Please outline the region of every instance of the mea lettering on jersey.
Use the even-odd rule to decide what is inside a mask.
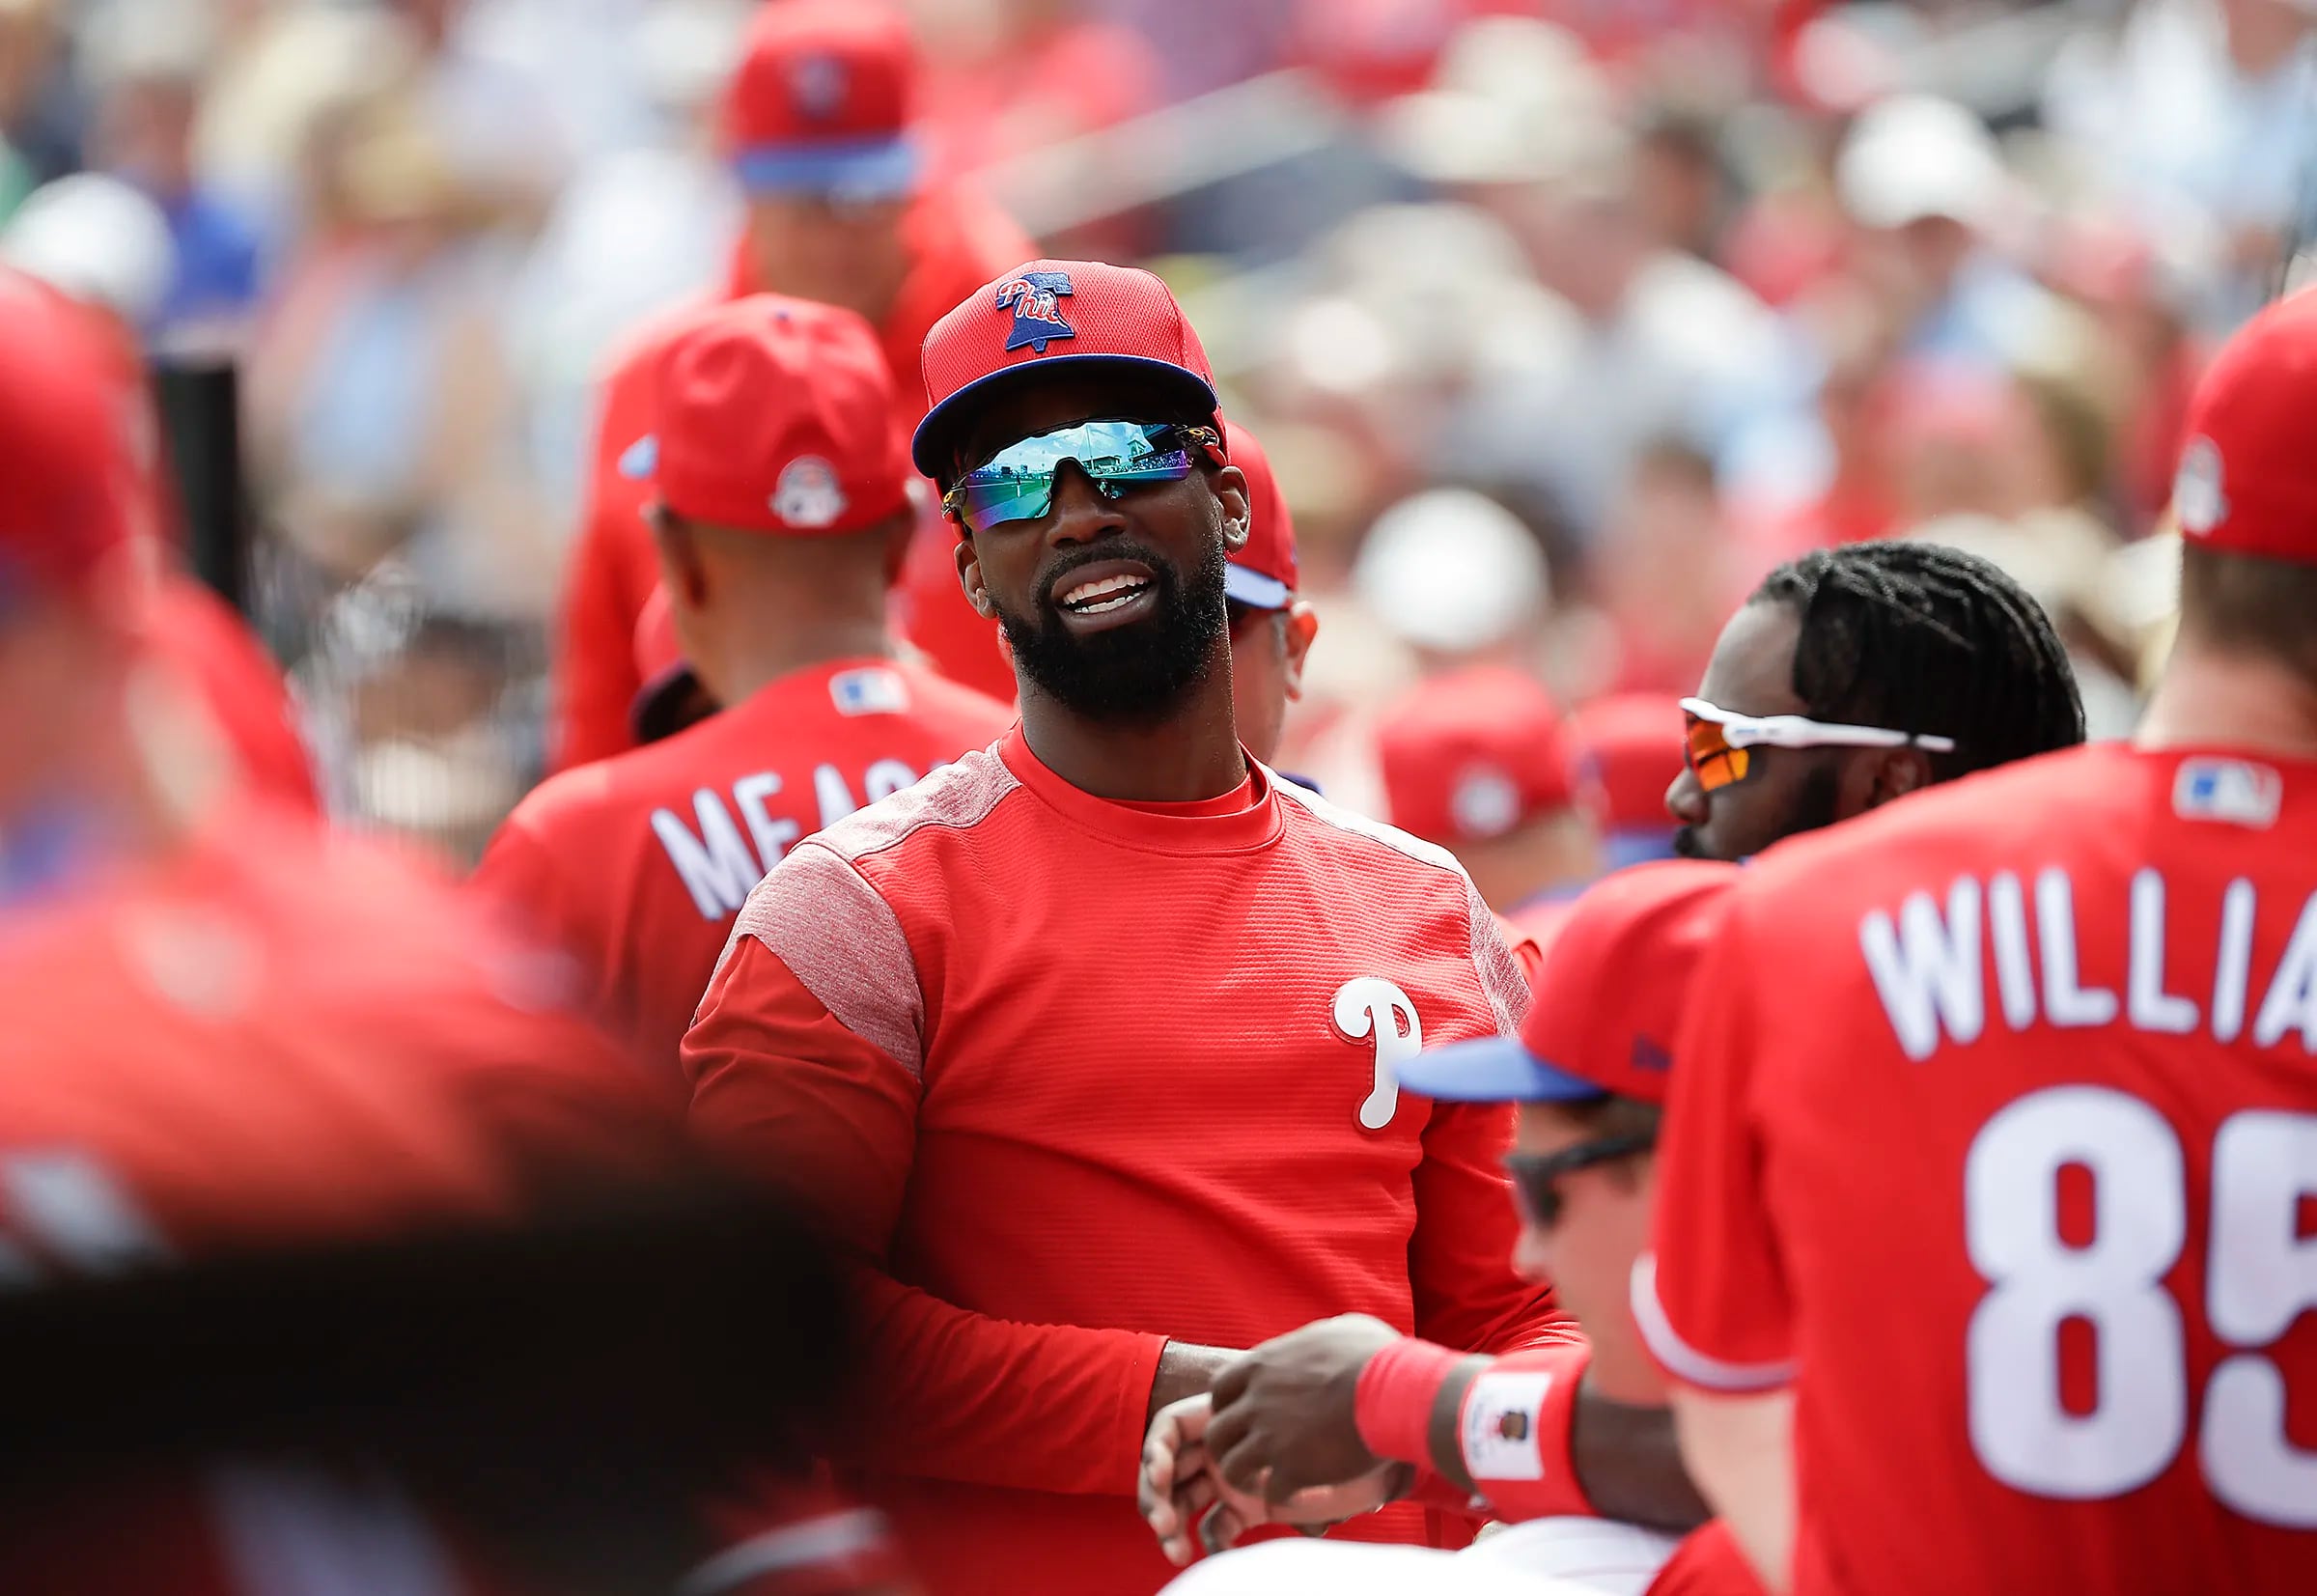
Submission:
[[[795,814],[775,813],[769,801],[787,793],[781,775],[762,770],[737,779],[727,796],[706,786],[692,794],[692,824],[671,807],[656,808],[649,823],[702,917],[720,921],[737,913],[750,892],[807,830]],[[914,784],[923,774],[900,760],[887,758],[872,762],[855,784],[832,764],[817,765],[812,773],[813,804],[818,816],[812,829],[824,829],[868,803],[875,803]]]
[[[2185,1036],[2201,1030],[2224,1045],[2243,1037],[2264,1050],[2296,1035],[2303,1050],[2317,1054],[2317,893],[2303,900],[2283,953],[2256,993],[2251,959],[2259,890],[2249,879],[2236,878],[2220,893],[2218,941],[2212,949],[2167,945],[2168,887],[2161,871],[2142,867],[2130,882],[2124,968],[2086,970],[2080,958],[2078,892],[2067,872],[2053,866],[2026,879],[2013,872],[1957,879],[1941,898],[1924,890],[1909,895],[1895,911],[1879,908],[1864,916],[1857,929],[1861,952],[1888,1022],[1904,1053],[1920,1063],[1943,1046],[1974,1044],[1997,1022],[2015,1033],[2040,1022],[2056,1028],[2091,1028],[2121,1022],[2144,1032]]]

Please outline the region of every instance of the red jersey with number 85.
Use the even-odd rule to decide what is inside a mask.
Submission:
[[[1727,1394],[1794,1386],[1800,1513],[1797,1591],[2087,1590],[2121,1593],[2317,1590],[2317,766],[2217,752],[2146,752],[2106,744],[1979,775],[1771,853],[1738,891],[1685,1023],[1661,1169],[1656,1250],[1635,1272],[1635,1311],[1661,1363],[1683,1383]]]

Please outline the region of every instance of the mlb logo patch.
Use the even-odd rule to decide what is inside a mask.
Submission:
[[[2282,783],[2280,772],[2270,767],[2241,760],[2203,758],[2185,761],[2177,772],[2173,797],[2174,811],[2181,819],[2229,824],[2251,828],[2268,828],[2275,824],[2281,806]]]
[[[652,477],[656,469],[657,440],[656,434],[647,434],[638,438],[622,453],[617,462],[617,470],[621,476],[629,480],[646,480]]]
[[[2190,536],[2202,537],[2211,534],[2227,517],[2229,506],[2223,485],[2223,462],[2217,445],[2210,438],[2198,436],[2185,447],[2173,487],[2172,507],[2181,529]]]
[[[1476,839],[1500,837],[1513,829],[1520,820],[1521,798],[1518,787],[1508,775],[1492,766],[1479,765],[1463,771],[1452,793],[1450,804],[1451,817],[1462,835]]]
[[[849,86],[849,75],[845,61],[832,55],[816,54],[800,57],[790,70],[790,88],[796,105],[807,120],[822,122],[833,119],[844,106]]]
[[[839,673],[831,678],[829,686],[833,704],[838,713],[850,716],[882,714],[905,714],[908,708],[908,697],[906,685],[898,673],[884,667],[867,667]]]
[[[820,457],[804,456],[792,461],[782,470],[768,504],[774,514],[792,526],[819,531],[835,524],[849,504],[833,466]]]

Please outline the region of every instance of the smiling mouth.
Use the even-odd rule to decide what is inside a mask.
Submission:
[[[1119,574],[1068,586],[1056,598],[1057,606],[1071,614],[1085,616],[1103,614],[1124,607],[1152,585],[1152,578],[1144,575]]]

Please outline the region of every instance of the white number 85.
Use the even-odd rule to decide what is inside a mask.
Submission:
[[[2105,1087],[2070,1086],[2036,1091],[1996,1112],[1973,1141],[1965,1168],[1967,1246],[1973,1267],[1991,1285],[1968,1327],[1968,1427],[1975,1452],[1993,1476],[2024,1493],[2080,1501],[2119,1496],[2147,1483],[2169,1468],[2187,1438],[2189,1407],[2182,1311],[2162,1281],[2180,1257],[2187,1236],[2186,1166],[2179,1138],[2164,1118],[2136,1098]],[[2213,1333],[2235,1350],[2217,1366],[2203,1395],[2198,1460],[2213,1496],[2242,1515],[2293,1528],[2317,1528],[2317,1453],[2297,1448],[2285,1438],[2285,1384],[2275,1362],[2262,1354],[2304,1309],[2317,1308],[2317,1241],[2296,1237],[2297,1201],[2317,1190],[2317,1116],[2249,1109],[2226,1119],[2215,1136],[2205,1309]],[[2059,1326],[2077,1316],[2094,1328],[2098,1404],[2089,1414],[2070,1414],[2060,1400]],[[2091,1172],[2094,1208],[2093,1241],[2079,1248],[2061,1240],[2057,1209],[2058,1170],[2073,1162]]]

